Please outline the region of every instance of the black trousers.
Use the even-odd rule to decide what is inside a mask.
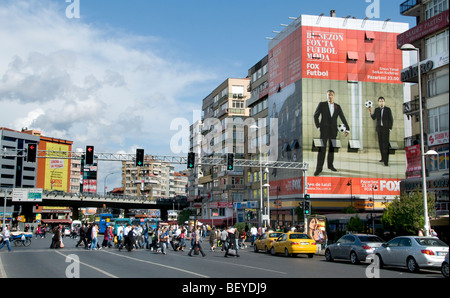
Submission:
[[[328,150],[327,163],[328,167],[331,168],[333,167],[334,159],[334,149],[331,138],[322,138],[323,143],[323,147],[320,147],[318,153],[317,161],[316,170],[317,171],[321,172],[323,170],[323,166],[325,159],[326,152],[328,146]]]
[[[192,253],[192,251],[193,251],[198,247],[199,250],[203,257],[204,255],[205,257],[205,253],[204,253],[200,244],[200,242],[195,242],[193,246],[191,248],[188,254],[190,257]]]
[[[381,126],[377,128],[377,129],[379,148],[381,155],[381,160],[385,163],[383,164],[388,165],[389,159],[389,146],[390,130],[385,127]]]

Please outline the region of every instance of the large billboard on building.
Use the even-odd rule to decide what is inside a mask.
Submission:
[[[308,166],[307,176],[308,192],[318,198],[333,198],[358,197],[362,199],[375,196],[393,199],[399,192],[399,182],[405,177],[406,161],[404,146],[405,117],[403,113],[404,87],[400,79],[404,61],[402,53],[396,46],[397,35],[408,29],[408,24],[313,16],[302,16],[271,42],[269,48],[269,118],[278,118],[278,144],[276,160],[306,162]],[[297,198],[304,193],[302,171],[272,170],[270,179],[271,195]],[[378,97],[384,97],[386,108],[381,112],[378,102]],[[329,108],[329,90],[333,90],[333,107]],[[387,144],[389,150],[380,151],[380,143]],[[381,113],[384,124],[382,128],[377,113]],[[368,108],[369,100],[372,104],[370,113]]]
[[[71,152],[71,142],[63,143],[51,142],[47,141],[45,137],[41,137],[41,141],[39,146],[40,150],[48,151],[47,155],[52,157],[38,159],[38,168],[37,187],[43,188],[44,190],[69,192],[70,184],[70,159],[65,158],[67,152]],[[58,152],[64,152],[59,156]]]

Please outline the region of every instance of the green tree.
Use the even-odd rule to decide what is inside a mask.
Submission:
[[[357,214],[349,219],[349,221],[347,225],[347,231],[352,232],[363,232],[364,230],[364,223]]]
[[[399,197],[395,198],[394,201],[389,204],[382,216],[381,220],[383,227],[393,233],[394,231],[399,235],[406,235],[410,234],[417,235],[419,230],[423,229],[424,223],[424,211],[423,196],[421,191],[417,190],[408,194],[404,193]],[[428,194],[427,200],[428,210],[428,215],[433,216],[435,212],[435,200],[434,195]]]
[[[177,222],[178,220],[178,224],[182,224],[186,221],[188,221],[190,216],[194,214],[193,211],[187,208],[179,212]]]

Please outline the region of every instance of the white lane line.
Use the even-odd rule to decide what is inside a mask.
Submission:
[[[131,257],[120,254],[115,253],[106,251],[102,251],[106,253],[107,253],[121,257],[130,259],[136,261],[150,264],[175,270],[190,274],[205,278],[209,278],[209,276],[204,275],[197,273],[191,271],[185,270],[171,266],[165,265],[162,264],[149,261]]]
[[[67,258],[70,258],[72,260],[90,268],[99,272],[106,275],[107,276],[114,278],[120,278],[114,275],[110,273],[98,268],[80,261],[76,259],[72,258],[69,256],[67,256],[60,252],[55,250],[55,252]]]
[[[1,255],[0,258],[0,278],[6,278],[8,277],[4,268],[1,258]]]

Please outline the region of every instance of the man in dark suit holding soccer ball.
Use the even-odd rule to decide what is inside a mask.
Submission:
[[[393,126],[393,117],[392,112],[390,108],[385,106],[385,100],[383,96],[378,98],[379,107],[376,108],[373,113],[371,107],[368,107],[368,110],[372,119],[376,121],[376,129],[378,136],[379,150],[380,148],[381,158],[380,162],[383,162],[385,166],[388,166],[389,158],[389,144],[390,132]]]
[[[327,161],[328,169],[335,172],[338,171],[333,167],[334,157],[334,148],[332,142],[337,137],[338,131],[337,119],[340,118],[346,129],[344,133],[346,137],[350,133],[350,128],[347,122],[341,107],[338,104],[334,103],[335,93],[333,90],[327,90],[327,101],[320,102],[316,109],[314,116],[315,125],[320,130],[320,137],[324,146],[319,148],[316,170],[313,176],[317,176],[322,172],[327,148],[327,144],[329,147]]]

